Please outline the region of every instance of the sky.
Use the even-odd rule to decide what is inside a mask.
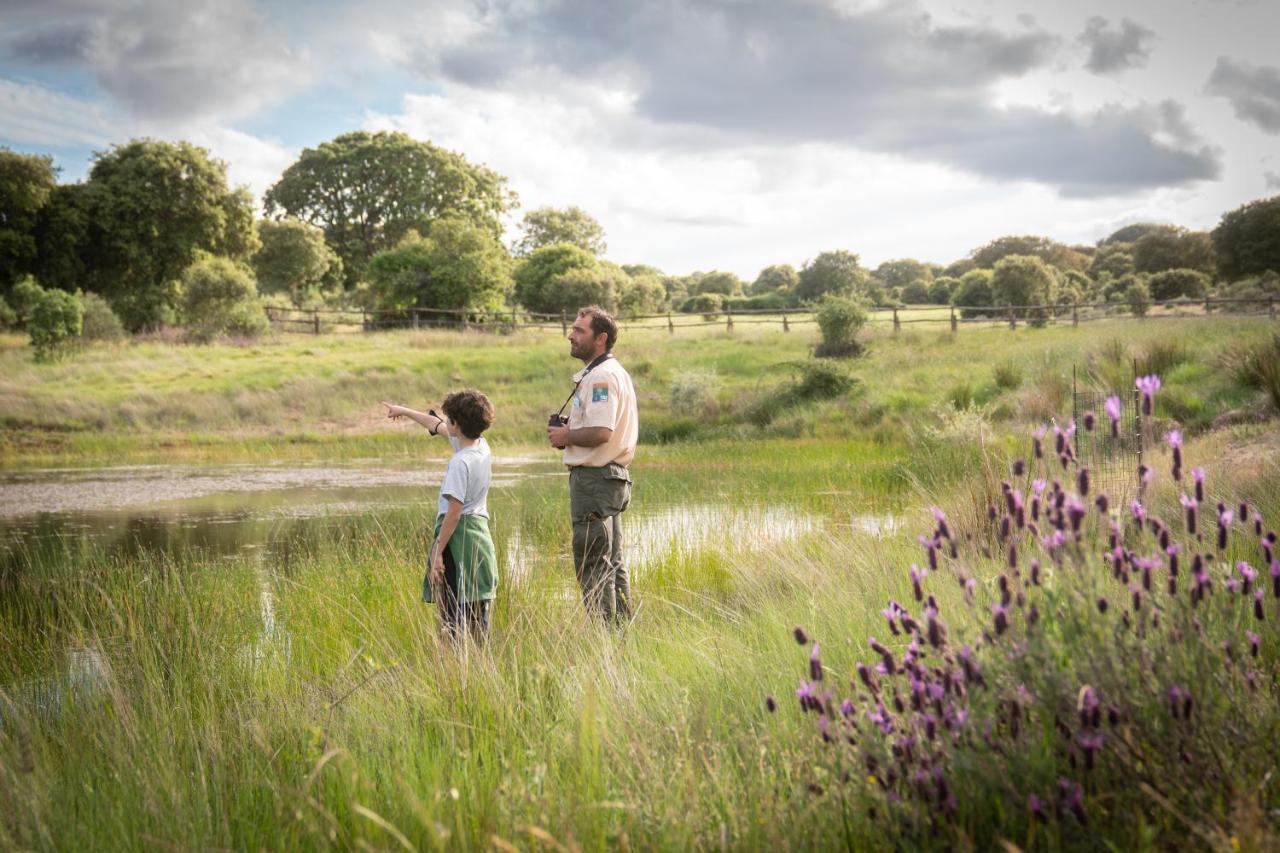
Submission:
[[[960,0],[361,0],[0,0],[0,146],[53,156],[64,181],[83,180],[95,153],[137,137],[193,141],[227,163],[230,177],[260,197],[301,152],[351,130],[397,130],[458,152],[503,174],[521,200],[507,231],[513,241],[523,210],[578,205],[602,222],[611,261],[652,264],[673,275],[720,268],[750,279],[770,263],[802,264],[824,250],[851,249],[869,267],[904,256],[946,264],[1002,234],[1036,234],[1087,245],[1134,221],[1158,221],[1209,230],[1225,212],[1251,200],[1280,194],[1280,59],[1272,47],[1280,28],[1280,3],[1273,0]]]

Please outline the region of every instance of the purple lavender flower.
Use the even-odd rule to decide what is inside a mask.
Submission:
[[[1109,605],[1107,598],[1099,596],[1096,603],[1099,613],[1105,614]]]
[[[994,618],[993,623],[997,636],[1002,635],[1009,627],[1007,608],[1001,605],[994,605],[992,608]]]
[[[1028,794],[1027,805],[1033,819],[1041,823],[1048,823],[1048,817],[1043,803],[1034,793]]]
[[[896,636],[900,633],[895,619],[896,613],[894,606],[892,604],[881,612],[886,619],[891,633]]]
[[[1172,451],[1172,466],[1173,476],[1176,481],[1181,479],[1182,457],[1182,434],[1180,430],[1174,429],[1166,433],[1165,440],[1169,445]]]
[[[1247,522],[1249,519],[1249,506],[1247,502],[1241,501],[1238,507],[1238,513],[1239,519],[1242,524]]]
[[[1105,735],[1099,732],[1089,733],[1090,734],[1082,733],[1077,737],[1077,742],[1084,753],[1085,757],[1085,767],[1086,771],[1094,769],[1094,756],[1103,746],[1105,742]]]
[[[1273,582],[1273,597],[1280,600],[1280,559],[1272,559],[1270,562],[1269,573]]]
[[[937,617],[937,612],[936,608],[929,608],[927,611],[927,629],[926,634],[929,644],[935,648],[941,648],[945,641],[945,627]]]
[[[1025,459],[1019,458],[1014,461],[1012,468],[1012,475],[1015,477],[1020,477],[1024,475],[1026,467]]]
[[[1081,824],[1087,824],[1087,817],[1083,804],[1083,787],[1065,778],[1059,778],[1060,809],[1071,812]]]
[[[1030,562],[1029,566],[1030,570],[1030,580],[1033,585],[1040,585],[1040,563],[1037,559],[1033,558]]]
[[[1171,577],[1177,577],[1179,570],[1179,560],[1180,546],[1176,544],[1171,544],[1165,550],[1168,560],[1168,568]]]
[[[1088,495],[1089,489],[1089,470],[1087,466],[1079,466],[1077,473],[1077,485],[1079,494],[1083,497]]]
[[[767,695],[765,701],[766,707],[769,713],[773,713],[777,710],[777,705],[776,701],[772,695]]]
[[[1094,502],[1101,516],[1106,516],[1109,511],[1109,501],[1108,496],[1104,493],[1100,493],[1096,497]]]
[[[1241,561],[1237,563],[1237,569],[1243,579],[1242,586],[1242,594],[1247,595],[1251,592],[1252,586],[1258,575],[1257,571],[1245,561]]]
[[[1197,521],[1198,501],[1195,499],[1184,494],[1180,496],[1180,501],[1185,510],[1186,525],[1188,534],[1194,536],[1197,531]]]
[[[1043,454],[1042,441],[1046,431],[1042,425],[1032,433],[1033,443],[1033,454],[1036,459],[1043,459]]]
[[[1085,430],[1090,432],[1094,429],[1095,421],[1095,417],[1094,412],[1091,410],[1085,412],[1082,419]]]
[[[1153,406],[1154,396],[1163,384],[1157,375],[1150,375],[1144,377],[1140,377],[1135,380],[1135,384],[1141,395],[1142,414],[1149,416],[1153,413]]]
[[[855,712],[855,707],[853,701],[846,697],[842,702],[840,707],[842,715],[846,718],[851,718]]]
[[[1260,644],[1260,636],[1252,631],[1246,630],[1246,635],[1249,642],[1251,656],[1256,658],[1259,654]]]
[[[857,673],[860,679],[867,688],[874,694],[878,695],[879,689],[877,681],[869,668],[861,662],[858,662],[856,666]]]
[[[1082,522],[1086,515],[1086,510],[1083,504],[1074,497],[1069,497],[1066,503],[1066,510],[1071,526],[1073,533],[1078,533]]]
[[[977,584],[977,580],[971,577],[963,581],[964,596],[967,603],[972,605],[974,598],[974,594]]]
[[[1264,597],[1264,592],[1262,588],[1258,588],[1255,592],[1254,597],[1254,611],[1255,619],[1259,621],[1264,621],[1265,617],[1265,611],[1263,603]]]
[[[937,557],[938,540],[918,535],[918,542],[925,548],[927,560],[930,571],[937,571],[938,564]]]
[[[941,509],[934,507],[932,511],[937,525],[938,534],[942,537],[947,539],[951,539],[951,534],[946,516]]]
[[[792,632],[797,643],[802,646],[808,644],[809,640],[808,636],[802,627],[796,626]]]
[[[923,601],[924,595],[921,583],[928,573],[928,571],[920,568],[916,564],[912,564],[909,571],[909,574],[913,588],[913,593],[915,598],[918,602]]]
[[[1204,497],[1204,487],[1205,473],[1202,468],[1192,468],[1191,473],[1195,486],[1195,499],[1203,503]]]
[[[819,645],[815,643],[811,652],[809,660],[809,668],[811,680],[817,682],[822,680],[824,674],[819,655]]]
[[[1146,512],[1144,507],[1138,500],[1133,500],[1130,505],[1131,513],[1134,519],[1138,524],[1140,526],[1144,524],[1146,517]]]
[[[1121,415],[1121,402],[1118,396],[1112,395],[1107,398],[1105,402],[1104,407],[1111,423],[1111,434],[1113,439],[1119,437],[1119,423]]]
[[[1226,550],[1228,539],[1228,530],[1233,517],[1232,510],[1223,508],[1219,512],[1218,518],[1217,541],[1217,546],[1219,550]]]

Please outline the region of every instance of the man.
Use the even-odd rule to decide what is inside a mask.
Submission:
[[[575,568],[588,612],[612,623],[623,623],[630,618],[628,574],[622,551],[620,515],[628,507],[632,490],[628,467],[634,457],[638,434],[638,414],[634,387],[631,378],[611,352],[617,337],[617,324],[607,312],[595,305],[580,309],[568,337],[571,355],[585,364],[573,378],[576,384],[567,406],[571,405],[566,424],[547,427],[550,444],[561,450],[570,475],[569,489]]]

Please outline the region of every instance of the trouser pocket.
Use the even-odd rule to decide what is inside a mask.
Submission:
[[[576,522],[610,517],[620,514],[628,508],[631,497],[631,480],[626,468],[620,465],[610,465],[598,468],[578,467],[570,470],[570,505],[571,519]]]

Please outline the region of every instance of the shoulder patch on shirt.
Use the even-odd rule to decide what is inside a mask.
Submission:
[[[596,383],[592,384],[591,403],[607,402],[609,396],[608,383],[605,382],[601,383]]]

